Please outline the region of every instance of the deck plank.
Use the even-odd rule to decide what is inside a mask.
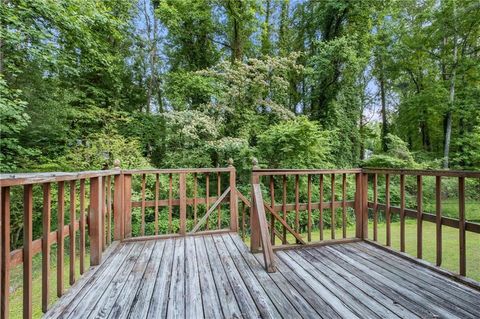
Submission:
[[[188,306],[186,309],[185,317],[194,319],[197,318],[203,318],[204,316],[199,276],[198,269],[197,256],[195,246],[195,239],[192,237],[186,237],[185,242],[185,286],[186,288],[185,297],[188,302]],[[201,256],[198,258],[203,258],[206,256]]]
[[[222,309],[217,291],[221,291],[222,286],[220,285],[217,290],[212,272],[212,268],[210,266],[204,244],[203,237],[195,235],[194,240],[198,268],[200,288],[202,299],[202,305],[204,313],[204,317],[209,318],[222,318]],[[225,317],[235,317],[235,311],[225,314]],[[236,308],[237,312],[236,315],[239,316],[238,305]],[[215,273],[221,270],[215,269]]]
[[[364,299],[363,293],[359,293],[355,296],[350,295],[344,286],[339,282],[337,282],[337,277],[330,277],[324,274],[308,260],[294,250],[285,252],[300,265],[333,294],[349,308],[362,318],[382,318],[381,314],[376,312],[382,310],[379,306],[377,310],[372,310],[364,305],[361,301],[366,302]]]
[[[103,294],[97,299],[93,294],[91,295],[92,301],[91,303],[83,305],[80,308],[85,315],[85,317],[94,318],[104,318],[108,317],[112,307],[120,294],[123,290],[126,281],[139,257],[143,252],[145,246],[136,245],[127,257],[122,265],[113,279],[104,289]],[[74,318],[80,314],[73,314]]]
[[[252,274],[254,280],[258,282],[258,283],[269,298],[273,305],[277,310],[279,314],[288,314],[289,318],[301,318],[301,316],[271,278],[265,270],[248,250],[244,244],[237,246],[234,242],[229,234],[225,234],[221,236],[225,245],[231,254],[233,259],[238,267]]]
[[[148,241],[144,243],[145,247],[137,260],[127,279],[125,283],[125,289],[121,292],[113,305],[112,306],[108,318],[113,318],[118,319],[127,317],[141,282],[141,278],[144,276],[145,270],[150,259],[151,255],[156,243],[155,241]]]
[[[354,255],[344,251],[339,247],[325,246],[325,250],[334,255],[341,258],[367,274],[373,277],[381,283],[390,287],[398,293],[409,298],[417,304],[429,309],[434,315],[447,318],[461,318],[451,311],[450,311],[435,303],[435,301],[425,297],[424,293],[408,287],[403,283],[392,280],[377,271],[377,269],[372,269],[363,262],[357,260]]]
[[[133,318],[147,318],[148,308],[154,290],[155,284],[155,280],[157,277],[158,271],[160,267],[160,263],[162,262],[163,253],[167,242],[172,240],[168,239],[163,241],[157,241],[152,253],[144,274],[143,278],[141,280],[141,284],[134,299],[134,301],[130,310],[128,317]]]
[[[171,276],[172,277],[170,285],[170,289],[168,297],[169,298],[168,303],[167,314],[166,318],[185,318],[185,249],[185,238],[176,238],[175,241],[175,250]]]
[[[234,293],[239,308],[243,317],[252,318],[257,318],[261,316],[255,305],[255,303],[233,262],[228,254],[223,247],[218,248],[219,245],[215,244],[213,236],[206,236],[205,239],[207,250],[214,259],[219,258],[220,262],[224,269],[226,275]],[[222,308],[231,306],[229,305],[222,305]],[[218,255],[213,252],[217,250]]]
[[[372,261],[372,258],[368,255],[357,249],[352,248],[349,244],[338,248],[352,253],[351,257],[363,263],[378,273],[394,281],[402,283],[403,286],[413,291],[422,291],[422,296],[431,301],[431,303],[435,304],[455,314],[465,318],[474,318],[478,316],[470,311],[470,305],[460,302],[458,298],[451,298],[451,296],[444,298],[445,294],[441,292],[435,287],[428,287],[428,285],[420,284],[420,281],[410,282],[411,278],[402,271],[396,271],[394,272],[390,271],[390,267],[385,268],[381,267],[379,260]],[[437,291],[433,292],[431,291],[437,289]]]
[[[319,318],[318,314],[288,282],[280,273],[267,273],[254,255],[250,253],[245,245],[238,236],[229,234],[223,237],[225,242],[230,251],[234,249],[231,245],[235,245],[251,269],[270,297],[281,314],[289,314],[289,318],[291,315],[291,311],[295,309],[295,313],[292,317],[298,316],[305,318]]]
[[[170,286],[171,276],[173,264],[174,257],[175,243],[174,239],[168,239],[165,245],[161,263],[160,264],[155,282],[154,289],[150,301],[147,318],[165,318],[168,304],[168,297]]]
[[[297,261],[293,259],[284,251],[277,252],[277,256],[303,280],[305,284],[311,287],[315,292],[319,296],[334,309],[341,317],[348,318],[360,318],[351,309],[346,306],[344,302],[328,289],[313,276],[302,267]]]

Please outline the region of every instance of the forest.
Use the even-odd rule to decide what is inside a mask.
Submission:
[[[303,168],[336,168],[365,166],[388,167],[480,169],[480,3],[476,0],[329,0],[315,1],[285,0],[109,0],[105,1],[83,0],[2,0],[1,4],[0,71],[0,172],[94,170],[112,166],[114,159],[121,159],[122,168],[163,167],[224,167],[231,157],[240,173],[251,169],[251,158],[257,157],[262,167]]]

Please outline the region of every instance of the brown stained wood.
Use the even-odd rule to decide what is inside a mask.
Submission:
[[[24,206],[23,221],[23,255],[24,259],[23,264],[23,318],[27,319],[32,318],[32,247],[33,235],[32,230],[33,226],[32,222],[33,208],[33,185],[24,185],[24,197],[23,202]]]
[[[346,174],[342,174],[342,237],[345,238],[347,237],[347,228],[346,230],[347,225],[346,206],[347,183],[347,178]]]
[[[466,171],[460,170],[462,171],[448,170],[427,170],[405,169],[376,169],[378,168],[372,169],[367,169],[369,168],[361,170],[365,173],[376,173],[384,175],[384,174],[401,175],[407,175],[416,176],[420,175],[425,176],[432,176],[455,177],[462,177],[480,178],[480,171]]]
[[[256,209],[258,221],[260,232],[261,242],[264,259],[264,263],[265,269],[269,272],[275,272],[276,270],[273,251],[269,237],[266,217],[265,213],[263,197],[262,196],[261,189],[259,184],[253,184],[253,201]]]
[[[458,186],[459,208],[459,272],[461,276],[466,276],[466,244],[465,221],[465,177],[458,177]]]
[[[422,217],[423,211],[423,186],[422,177],[421,175],[417,175],[417,258],[422,258],[423,256],[423,221]]]
[[[274,208],[275,206],[275,192],[274,177],[272,176],[270,176],[270,181],[269,185],[270,197],[271,207]],[[275,245],[275,219],[271,214],[270,217],[270,236],[271,244],[274,245]]]
[[[192,234],[198,231],[200,227],[204,224],[208,223],[208,219],[210,215],[223,200],[231,191],[230,187],[228,187],[224,192],[218,199],[209,209],[205,214],[198,222],[189,233]]]
[[[331,239],[335,239],[336,219],[336,210],[333,203],[334,203],[335,199],[335,174],[332,173],[331,176],[331,204],[330,208],[331,212]]]
[[[88,178],[105,176],[112,175],[116,175],[120,174],[120,170],[102,170],[100,171],[95,171],[73,172],[69,173],[65,172],[57,173],[26,173],[4,174],[0,174],[0,187],[15,186],[30,184],[41,184],[49,182],[61,182]]]
[[[378,241],[378,176],[377,174],[373,174],[373,200],[374,204],[373,211],[373,227],[374,241]]]
[[[209,203],[210,193],[210,177],[208,173],[207,173],[205,177],[206,181],[206,186],[205,184],[206,190],[205,189],[206,195],[206,211],[208,211],[210,207],[210,201]],[[208,230],[209,230],[209,220],[207,216],[206,221],[205,229]]]
[[[182,173],[179,176],[179,186],[180,208],[179,216],[180,220],[180,230],[179,230],[181,235],[185,235],[186,231],[186,208],[187,210],[186,201],[186,175]]]
[[[436,184],[435,188],[436,200],[435,199],[436,205],[436,265],[441,267],[442,259],[442,213],[441,190],[441,176],[436,176]]]
[[[145,206],[146,186],[146,174],[142,174],[141,185],[141,204],[142,202],[141,209],[141,236],[144,236],[145,234]]]
[[[49,279],[50,259],[50,245],[49,238],[50,230],[51,208],[51,188],[50,183],[44,183],[43,186],[43,200],[42,223],[42,310],[44,313],[48,310],[49,298],[49,291],[50,283]]]
[[[58,182],[57,219],[57,296],[60,297],[63,295],[64,287],[64,266],[64,236],[63,232],[64,224],[64,182]]]
[[[101,184],[101,189],[100,198],[101,202],[100,221],[100,232],[101,230],[100,241],[101,251],[103,252],[106,248],[106,231],[105,233],[106,227],[106,180],[107,176],[106,176],[104,177],[103,177],[100,184]]]
[[[76,215],[76,181],[70,181],[70,211],[69,234],[69,260],[69,282],[72,286],[75,282],[75,255],[76,247],[75,249],[76,237],[75,233]]]
[[[299,231],[299,175],[295,175],[295,228],[294,228],[296,233],[300,232]]]
[[[284,221],[285,222],[286,222],[287,216],[287,211],[286,207],[287,203],[287,176],[285,175],[283,175],[282,182],[283,187],[282,198],[282,217]],[[282,230],[282,244],[286,244],[287,240],[286,241],[286,236],[287,232],[285,227],[283,227]]]
[[[112,234],[111,230],[112,220],[112,203],[111,176],[106,176],[107,182],[107,194],[106,192],[107,200],[107,215],[106,220],[107,224],[106,231],[107,245],[108,247],[111,243],[111,238]]]
[[[123,218],[124,226],[124,238],[128,238],[132,236],[132,215],[131,192],[131,188],[132,176],[130,175],[124,175],[124,179],[123,182],[124,186],[124,190],[123,194],[124,200],[123,204],[124,206],[124,220]]]
[[[401,252],[405,252],[405,175],[401,174],[403,175],[400,175],[400,250]],[[378,207],[378,202],[377,205]]]
[[[246,206],[244,202],[242,202],[241,219],[241,232],[242,240],[245,241],[245,236],[246,228],[245,230],[246,225],[245,222]]]
[[[319,176],[319,236],[320,241],[324,240],[324,229],[323,212],[324,208],[323,204],[324,192],[324,175],[322,174],[320,175]]]
[[[307,230],[307,241],[311,243],[311,237],[312,219],[312,215],[311,217],[312,211],[312,184],[312,180],[311,175],[308,175],[307,180]]]
[[[368,174],[360,174],[361,184],[361,193],[360,191],[361,196],[360,200],[361,204],[361,213],[359,217],[360,219],[359,225],[361,222],[361,238],[363,239],[367,239],[368,237],[368,212],[369,214],[368,207]]]
[[[85,180],[81,178],[80,183],[80,190],[79,199],[80,203],[79,228],[80,229],[79,234],[80,238],[79,239],[79,246],[80,244],[79,250],[80,272],[82,276],[85,271],[85,229],[86,220],[85,207]]]
[[[122,240],[124,235],[124,193],[123,195],[124,187],[124,183],[123,185],[124,178],[123,174],[114,176],[114,201],[113,214],[114,232],[113,237],[114,235],[114,240]]]
[[[221,206],[219,203],[217,210],[217,229],[220,229],[221,227]],[[220,173],[217,173],[217,196],[220,196],[221,194],[221,177]]]
[[[362,173],[362,169],[359,168],[355,169],[267,169],[253,168],[252,171],[254,173],[258,176],[284,175],[299,175],[320,174],[351,174]]]
[[[390,200],[390,175],[386,173],[385,178],[385,194],[386,206],[385,210],[386,218],[386,244],[387,246],[391,246],[391,221]]]
[[[198,182],[198,180],[197,173],[194,173],[194,181],[193,200],[193,206],[194,220],[194,224],[197,224],[198,202],[197,204]]]
[[[160,187],[159,174],[155,174],[155,198],[154,217],[154,223],[155,235],[158,235],[159,226],[158,213],[159,215],[158,207]]]
[[[238,193],[236,185],[236,171],[232,164],[230,166],[229,183],[231,191],[230,194],[230,229],[234,232],[238,232]]]
[[[102,255],[102,236],[103,232],[101,227],[102,213],[102,209],[103,205],[102,200],[102,184],[101,177],[97,177],[90,179],[90,200],[89,223],[90,249],[90,264],[94,266],[100,264]]]
[[[298,244],[303,244],[303,245],[307,244],[303,239],[299,233],[295,232],[295,230],[290,227],[287,222],[282,219],[275,211],[271,209],[272,208],[264,203],[264,207],[282,224],[286,229],[289,232],[295,237],[297,245]]]
[[[10,285],[10,187],[0,187],[1,195],[1,212],[0,216],[1,220],[0,226],[1,226],[1,245],[0,254],[1,252],[0,261],[0,302],[0,318],[8,318],[9,314]]]

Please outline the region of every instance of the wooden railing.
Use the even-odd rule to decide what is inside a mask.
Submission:
[[[0,180],[1,202],[1,273],[0,277],[1,297],[0,318],[9,317],[10,281],[11,270],[16,266],[23,265],[23,318],[32,318],[32,269],[34,256],[41,253],[41,270],[42,311],[47,311],[50,299],[50,258],[51,248],[55,243],[56,257],[56,293],[58,297],[64,295],[64,257],[68,254],[69,264],[69,284],[74,285],[77,275],[82,275],[86,270],[86,255],[90,255],[90,265],[98,265],[101,261],[102,253],[112,241],[112,227],[118,227],[122,203],[117,191],[121,175],[119,170],[96,171],[73,173],[19,174],[14,175],[2,174]],[[11,251],[11,223],[12,209],[14,214],[23,209],[22,226],[23,246]],[[34,208],[41,209],[42,231],[38,238],[34,238],[33,227]],[[79,271],[76,267],[77,248],[75,242],[79,239],[78,255],[79,259]],[[53,206],[56,218],[52,221],[52,201],[57,203]],[[68,252],[66,255],[64,241],[68,238]],[[114,184],[115,194],[112,201],[112,183]],[[54,231],[50,230],[52,224],[56,226]],[[52,197],[52,193],[56,193],[56,201]],[[68,215],[64,213],[68,206]],[[114,216],[112,224],[112,211]],[[67,191],[69,196],[64,196]]]
[[[368,230],[363,221],[366,204],[365,197],[362,192],[363,186],[363,177],[361,169],[334,170],[296,169],[261,169],[254,167],[252,174],[252,183],[265,184],[264,189],[270,201],[263,204],[269,218],[268,226],[269,238],[274,249],[290,247],[293,243],[303,245],[315,242],[331,243],[335,241],[345,242],[354,238],[362,238]],[[262,231],[254,218],[251,218],[251,251],[259,251]],[[325,222],[328,222],[331,240],[326,241],[325,228]],[[341,236],[337,235],[337,224],[341,230]],[[328,211],[328,219],[325,218],[325,211]],[[353,230],[354,234],[348,234],[348,230]],[[341,210],[340,221],[337,212]],[[305,188],[301,194],[300,190],[301,186]],[[317,233],[318,237],[314,238],[313,233]],[[350,192],[352,198],[347,198]],[[276,196],[279,192],[281,196]]]
[[[368,208],[372,210],[373,228],[373,241],[378,243],[378,213],[383,212],[385,216],[386,238],[385,245],[388,247],[392,246],[392,239],[391,220],[393,215],[398,215],[400,220],[400,229],[399,244],[401,253],[406,251],[406,217],[416,219],[416,257],[422,260],[424,242],[423,225],[424,221],[436,224],[435,238],[436,246],[436,266],[441,266],[443,249],[442,230],[443,226],[450,227],[458,229],[459,275],[466,276],[466,233],[468,232],[480,234],[480,224],[466,220],[465,193],[465,179],[480,179],[480,172],[468,171],[417,170],[393,169],[363,169],[365,179],[370,179],[372,187],[372,200],[368,202]],[[442,216],[442,182],[446,179],[457,179],[458,199],[458,218]],[[424,203],[424,178],[429,176],[435,179],[435,214],[425,212]],[[398,207],[391,204],[391,182],[393,178],[398,178],[399,191],[400,195]],[[384,202],[380,204],[378,199],[379,191],[378,182],[380,176],[384,182]],[[406,206],[406,193],[415,194],[415,209]],[[406,191],[406,177],[415,179],[414,185],[410,191]]]

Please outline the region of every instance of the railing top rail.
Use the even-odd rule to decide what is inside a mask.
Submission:
[[[346,174],[361,173],[362,169],[358,168],[354,169],[259,169],[255,168],[251,171],[255,174],[259,176],[283,175],[299,175],[320,174]]]
[[[362,173],[377,174],[384,174],[407,175],[412,175],[433,176],[456,177],[467,177],[480,178],[480,171],[472,171],[450,170],[430,170],[408,169],[402,169],[380,168],[364,168]]]
[[[232,167],[204,168],[189,168],[167,169],[140,169],[122,170],[122,173],[127,174],[166,174],[173,173],[171,174],[186,173],[212,173],[225,172],[229,172],[233,169],[233,165]]]
[[[32,184],[37,184],[51,182],[57,182],[91,178],[105,176],[117,175],[121,174],[121,170],[115,169],[117,170],[103,170],[93,171],[71,172],[59,172],[37,173],[12,173],[0,174],[0,187],[23,185]]]

